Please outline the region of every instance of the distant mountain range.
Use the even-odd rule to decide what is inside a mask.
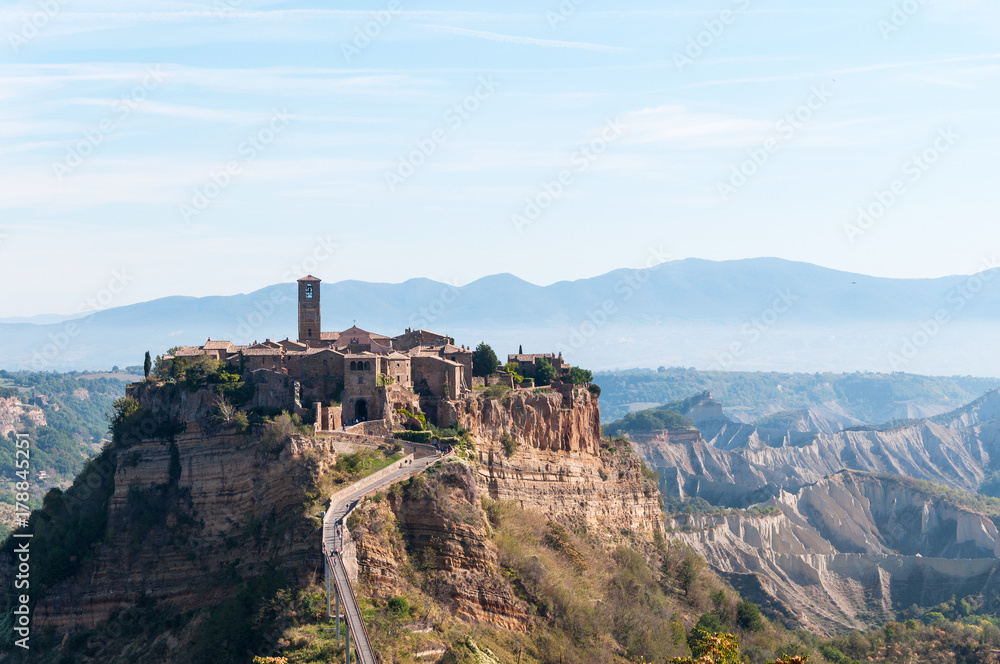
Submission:
[[[486,339],[501,356],[523,344],[526,351],[561,350],[570,362],[602,370],[621,367],[690,366],[706,369],[807,371],[896,370],[918,373],[1000,375],[1000,355],[995,348],[995,329],[1000,320],[1000,293],[993,270],[971,277],[959,276],[934,279],[884,279],[836,271],[809,264],[769,258],[721,262],[691,259],[666,263],[644,270],[618,270],[588,279],[537,286],[508,274],[493,275],[459,287],[420,278],[395,285],[349,281],[322,284],[323,326],[326,330],[346,329],[352,324],[390,335],[412,326],[449,333],[460,343],[473,345]],[[0,324],[0,368],[46,370],[95,369],[140,364],[145,350],[157,354],[174,345],[203,343],[207,337],[244,342],[296,335],[295,284],[278,284],[248,294],[197,298],[176,296],[102,311],[81,319],[61,320],[59,316],[8,319]]]

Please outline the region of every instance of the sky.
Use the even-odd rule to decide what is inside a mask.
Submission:
[[[840,0],[688,0],[618,3],[584,0],[459,3],[440,0],[323,3],[216,0],[209,2],[36,0],[0,3],[0,275],[0,317],[84,311],[169,296],[240,293],[311,273],[325,280],[396,282],[421,276],[457,285],[504,271],[541,285],[692,256],[718,261],[769,255],[884,277],[931,277],[979,272],[1000,248],[995,174],[1000,135],[1000,4],[983,0]]]

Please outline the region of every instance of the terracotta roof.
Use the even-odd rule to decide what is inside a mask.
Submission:
[[[337,332],[320,332],[320,339],[323,340],[335,341],[339,339],[341,333]]]
[[[435,354],[424,353],[418,355],[419,358],[432,360],[436,362],[444,363],[444,364],[456,367],[462,367],[463,365],[457,362],[452,361],[448,359]]]
[[[322,280],[311,275],[307,275],[307,276],[301,278],[296,281],[303,282],[309,281],[314,282],[319,282]]]
[[[173,355],[173,357],[191,357],[204,355],[204,351],[200,347],[194,346],[182,346],[177,349]]]
[[[266,356],[281,357],[283,349],[279,348],[259,347],[251,347],[242,351],[245,356]]]
[[[340,333],[341,336],[346,336],[363,334],[371,336],[371,333],[358,327],[355,325]]]
[[[210,339],[201,347],[205,350],[229,350],[234,344],[227,340],[217,341],[213,341]]]
[[[467,350],[451,344],[447,344],[441,347],[439,352],[446,353],[466,353],[470,354],[473,352],[471,350]]]

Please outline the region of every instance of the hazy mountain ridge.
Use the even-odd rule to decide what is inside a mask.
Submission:
[[[885,362],[936,310],[945,309],[950,319],[933,344],[900,368],[928,373],[1000,373],[1000,360],[947,343],[953,334],[986,339],[982,325],[1000,319],[1000,292],[988,282],[992,274],[912,280],[867,277],[779,259],[752,259],[724,262],[688,259],[641,270],[618,270],[592,278],[538,286],[508,274],[488,276],[461,287],[418,278],[397,285],[348,281],[325,283],[322,288],[325,329],[346,329],[356,320],[360,327],[389,333],[409,327],[437,329],[471,345],[486,338],[502,353],[518,347],[562,350],[574,361],[597,369],[640,364],[718,365],[722,368],[851,370]],[[295,284],[279,284],[246,294],[197,298],[177,296],[96,312],[82,319],[45,324],[23,322],[0,324],[0,366],[51,369],[90,368],[137,363],[145,350],[159,351],[174,345],[201,343],[209,336],[243,342],[296,334]],[[983,282],[978,294],[969,293],[970,278]],[[735,342],[741,347],[735,355],[730,352]]]

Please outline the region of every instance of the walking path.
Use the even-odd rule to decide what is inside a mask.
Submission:
[[[338,595],[343,602],[345,615],[353,642],[357,650],[360,664],[377,664],[363,619],[352,588],[349,575],[341,554],[344,548],[344,532],[346,517],[359,503],[363,498],[384,488],[422,472],[443,458],[436,453],[429,453],[419,458],[412,454],[381,471],[361,480],[335,494],[324,517],[323,530],[323,547],[324,559],[332,572]],[[419,449],[415,451],[422,454],[426,451]]]

